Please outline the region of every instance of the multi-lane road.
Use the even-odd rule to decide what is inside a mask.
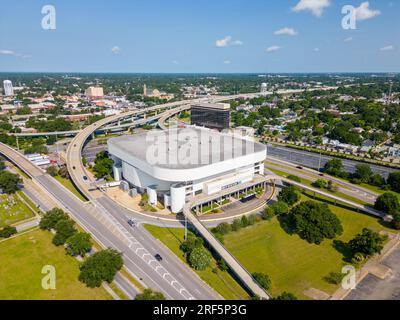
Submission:
[[[322,155],[315,153],[280,146],[276,146],[268,145],[268,155],[277,158],[306,167],[312,168],[317,170],[325,166],[326,163],[334,158],[334,157]],[[375,165],[370,165],[373,172],[381,175],[386,178],[387,178],[390,173],[400,171],[395,169],[387,167]],[[360,162],[345,159],[341,159],[343,163],[344,168],[347,172],[354,173],[356,169],[356,166],[360,164]]]

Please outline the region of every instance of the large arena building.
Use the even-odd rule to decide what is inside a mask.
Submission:
[[[253,181],[256,177],[264,174],[264,161],[267,155],[267,151],[265,145],[235,136],[207,129],[193,128],[185,129],[172,129],[165,131],[156,130],[140,134],[113,138],[108,141],[108,150],[114,162],[114,177],[116,181],[124,180],[140,192],[147,192],[150,204],[156,204],[159,200],[174,213],[181,212],[186,202],[194,196],[217,194],[225,190]]]

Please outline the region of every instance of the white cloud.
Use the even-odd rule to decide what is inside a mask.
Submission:
[[[284,27],[286,28],[283,28],[274,32],[275,35],[282,35],[295,36],[299,33],[297,31],[292,28]]]
[[[268,53],[270,53],[278,51],[283,48],[280,46],[275,46],[277,45],[269,47],[266,49],[267,54]]]
[[[243,42],[239,40],[233,40],[231,36],[227,36],[224,38],[216,41],[216,46],[219,47],[236,46],[244,45],[243,44]]]
[[[116,46],[115,46],[110,50],[115,54],[119,54],[121,50],[120,47]]]
[[[324,9],[330,6],[331,2],[331,0],[300,0],[298,4],[294,7],[291,9],[295,12],[306,11],[311,11],[315,16],[320,17],[322,16]]]
[[[345,38],[344,41],[345,42],[349,42],[353,40],[353,37],[347,37],[349,38]]]
[[[393,45],[390,45],[380,48],[380,51],[390,51],[395,49]]]
[[[370,3],[367,1],[362,3],[361,4],[357,9],[356,7],[356,19],[359,21],[370,19],[380,15],[381,13],[381,11],[377,10],[373,10],[369,8]]]
[[[222,63],[227,64],[231,64],[231,61],[230,60],[226,60]]]
[[[318,48],[314,48],[315,53],[316,52],[319,52],[321,50]]]
[[[179,65],[179,61],[175,60],[173,60],[172,63],[176,65]]]
[[[4,50],[0,49],[0,55],[11,56],[22,58],[27,58],[31,57],[29,55],[25,55],[20,53],[17,53],[11,50]]]

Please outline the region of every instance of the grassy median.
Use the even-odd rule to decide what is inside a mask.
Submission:
[[[204,271],[195,271],[200,277],[204,281],[217,292],[226,299],[231,300],[242,300],[249,299],[249,295],[247,293],[228,272],[223,272],[219,270],[216,274],[212,271],[218,267],[216,267],[216,262],[214,259],[211,266]],[[180,245],[184,240],[184,230],[182,229],[163,228],[147,225],[145,227],[154,237],[158,239],[180,258],[185,263],[187,263],[183,253],[180,249]]]

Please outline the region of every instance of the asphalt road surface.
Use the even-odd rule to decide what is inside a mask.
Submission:
[[[318,170],[319,166],[320,158],[321,160],[321,167],[324,167],[326,163],[331,160],[335,157],[325,156],[323,154],[321,158],[319,154],[290,148],[280,147],[282,146],[277,147],[270,145],[267,146],[268,151],[268,155],[278,158],[282,160],[294,163],[302,166],[307,167]],[[373,172],[381,175],[386,178],[387,178],[390,173],[398,171],[398,170],[386,167],[374,165],[370,165]],[[356,169],[356,165],[360,164],[360,162],[350,160],[340,159],[343,163],[345,170],[351,173],[354,173]]]
[[[358,284],[357,288],[350,293],[346,298],[346,300],[400,300],[400,263],[399,265],[400,257],[400,248],[398,247],[384,260],[383,264],[391,268],[393,273],[384,280],[382,280],[373,275],[369,274]]]

